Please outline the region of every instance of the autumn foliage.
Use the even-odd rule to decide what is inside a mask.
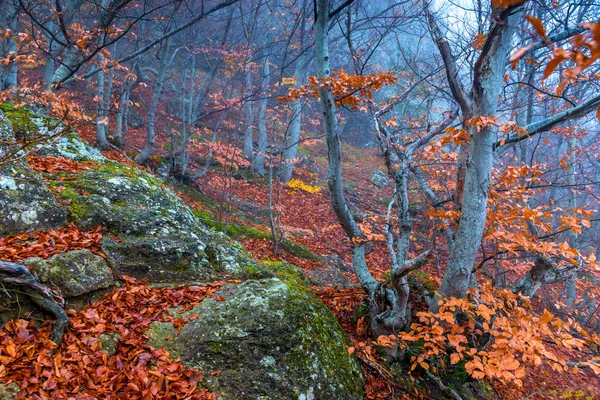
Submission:
[[[216,396],[197,387],[203,377],[202,373],[187,368],[177,361],[172,359],[164,349],[155,349],[144,343],[148,338],[144,333],[153,321],[171,322],[180,327],[187,322],[182,316],[167,313],[167,308],[182,306],[181,312],[188,310],[219,289],[224,284],[219,282],[201,287],[191,286],[178,289],[152,289],[143,283],[124,276],[124,285],[108,294],[99,302],[81,312],[69,310],[71,329],[67,332],[59,349],[48,338],[50,323],[44,323],[38,331],[33,320],[13,320],[0,329],[0,383],[16,382],[21,389],[19,398],[38,400],[56,398],[66,399],[119,398],[146,399],[155,398],[213,400]],[[116,354],[109,356],[103,349],[99,339],[102,334],[117,334]]]

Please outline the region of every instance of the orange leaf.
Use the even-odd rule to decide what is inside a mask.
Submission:
[[[529,15],[525,17],[533,26],[538,34],[539,35],[545,39],[546,39],[546,32],[542,22],[537,18]]]

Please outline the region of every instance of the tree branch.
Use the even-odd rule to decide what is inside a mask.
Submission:
[[[590,99],[581,103],[577,106],[564,111],[540,121],[530,124],[525,127],[527,134],[518,136],[520,135],[515,134],[511,135],[503,141],[496,142],[493,147],[496,150],[507,145],[519,142],[540,133],[547,131],[556,126],[566,121],[582,117],[596,108],[600,106],[600,93]]]

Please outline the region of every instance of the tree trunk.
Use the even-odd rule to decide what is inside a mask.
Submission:
[[[267,148],[267,127],[266,112],[268,100],[270,75],[269,58],[267,57],[264,63],[263,72],[263,81],[262,85],[263,89],[263,97],[260,102],[258,120],[258,127],[259,139],[257,152],[253,164],[253,170],[263,176],[265,172],[265,159]]]
[[[495,129],[487,126],[479,131],[473,126],[471,130],[471,137],[465,177],[464,191],[461,217],[439,293],[443,296],[461,298],[465,296],[469,287],[473,267],[482,238],[487,212],[487,204],[494,152]],[[480,117],[495,116],[506,63],[514,30],[515,8],[500,9],[493,7],[492,25],[481,53],[475,65],[473,89],[474,116]],[[437,308],[437,302],[433,301],[432,308]]]
[[[245,111],[245,121],[246,127],[244,131],[243,142],[243,153],[249,161],[253,161],[254,157],[253,140],[253,135],[254,113],[252,101],[250,101],[250,95],[252,88],[252,73],[250,65],[248,64],[244,82],[245,103],[244,107]]]
[[[302,110],[305,102],[301,99],[297,99],[292,103],[292,107],[289,134],[284,146],[283,155],[283,160],[280,172],[280,181],[285,184],[290,181],[293,171],[294,163],[297,153],[301,130],[301,124]],[[298,59],[295,67],[296,89],[302,86],[306,78],[308,66],[310,59],[309,55],[306,53]]]
[[[97,75],[97,107],[96,130],[96,145],[102,149],[108,149],[109,145],[106,136],[108,125],[108,119],[105,101],[106,95],[105,81],[106,75],[104,71],[103,71]],[[100,62],[103,62],[103,56],[100,56]]]
[[[142,151],[134,160],[139,164],[143,164],[153,154],[156,137],[155,136],[155,122],[158,104],[163,90],[166,71],[169,63],[168,53],[170,40],[166,39],[162,44],[162,48],[160,54],[161,59],[157,78],[152,99],[148,113],[146,124],[146,141],[144,149]]]

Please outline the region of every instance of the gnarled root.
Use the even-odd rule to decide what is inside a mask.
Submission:
[[[55,317],[56,321],[53,326],[50,338],[56,345],[60,344],[62,338],[65,330],[68,326],[69,320],[67,315],[63,307],[64,303],[60,294],[55,292],[38,282],[34,274],[32,274],[26,266],[10,262],[0,261],[0,282],[4,282],[21,288],[31,299],[36,304],[42,309]]]

